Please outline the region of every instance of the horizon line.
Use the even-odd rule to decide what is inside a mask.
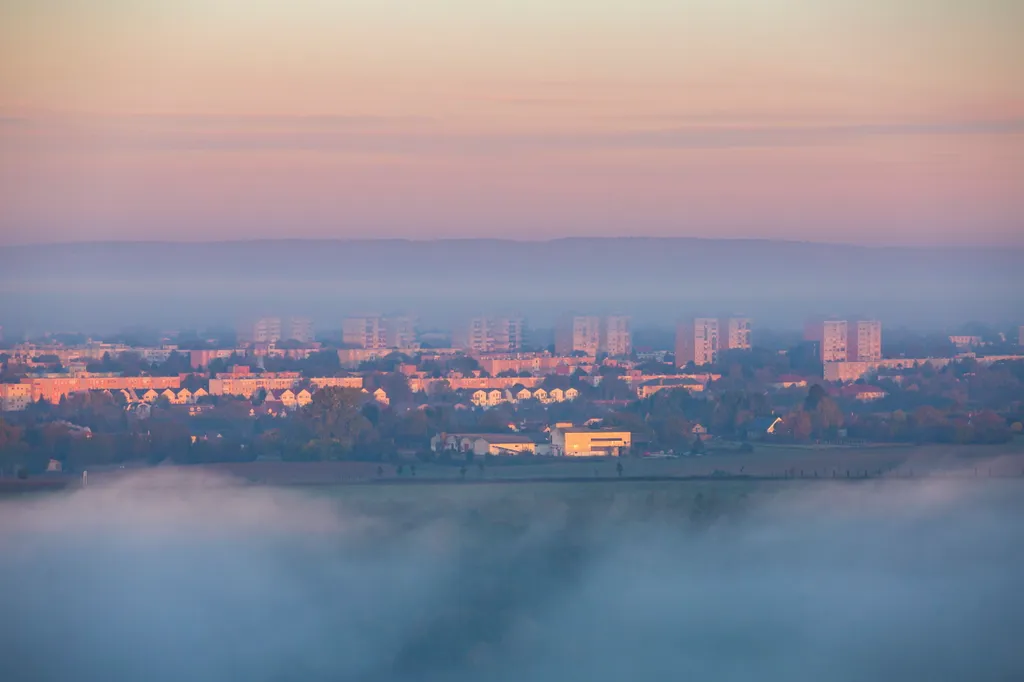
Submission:
[[[209,240],[185,239],[178,240],[156,239],[108,240],[101,239],[28,242],[0,244],[0,250],[40,247],[107,246],[145,245],[161,246],[265,244],[368,243],[401,243],[417,244],[465,242],[528,244],[546,244],[570,241],[592,241],[599,242],[622,241],[670,241],[723,242],[753,244],[775,244],[853,248],[875,250],[924,250],[943,251],[962,250],[973,251],[996,250],[1024,250],[1024,244],[935,244],[921,245],[899,244],[861,244],[850,242],[801,240],[781,238],[677,236],[653,236],[649,235],[629,236],[588,236],[584,235],[534,239],[503,237],[440,237],[424,238],[402,237],[299,237],[236,239],[213,239]]]

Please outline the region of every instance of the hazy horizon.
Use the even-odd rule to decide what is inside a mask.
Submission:
[[[798,242],[698,239],[572,238],[552,241],[448,240],[299,240],[212,242],[118,242],[0,247],[0,320],[11,329],[110,329],[139,324],[161,327],[239,324],[268,315],[312,317],[323,328],[335,328],[345,315],[367,312],[418,314],[441,325],[484,313],[519,314],[544,327],[565,313],[631,314],[637,324],[673,324],[684,316],[746,314],[762,327],[797,328],[809,314],[863,315],[882,320],[886,325],[935,328],[968,322],[1017,323],[1024,318],[1024,273],[1019,266],[1024,254],[1020,249],[879,248]]]
[[[155,238],[97,239],[87,238],[58,241],[27,241],[0,245],[0,249],[13,249],[50,246],[107,246],[130,245],[201,245],[208,246],[238,244],[289,243],[417,243],[461,242],[531,244],[545,244],[559,242],[657,241],[668,242],[725,242],[737,244],[761,243],[834,247],[846,247],[865,250],[984,253],[1024,251],[1024,244],[1017,246],[957,244],[866,244],[849,241],[758,237],[735,237],[630,234],[626,235],[588,235],[537,237],[496,236],[492,237],[473,237],[415,236],[399,237],[350,236],[219,238],[186,237],[179,239],[161,237]]]

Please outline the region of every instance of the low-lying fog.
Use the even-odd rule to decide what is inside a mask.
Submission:
[[[1024,680],[1024,516],[1024,481],[909,481],[845,484],[636,484],[372,487],[330,492],[245,487],[207,475],[149,472],[107,487],[0,502],[0,679],[16,681],[157,682],[356,680],[637,681],[688,680]]]

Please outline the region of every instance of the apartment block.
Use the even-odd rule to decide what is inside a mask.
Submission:
[[[523,322],[521,318],[513,317],[476,317],[469,320],[463,327],[456,329],[453,335],[456,346],[473,353],[515,353],[521,350],[523,343]]]
[[[719,349],[719,320],[715,318],[695,318],[692,323],[684,323],[677,328],[676,349],[676,365],[681,368],[691,362],[698,366],[711,364],[716,360]]]
[[[189,351],[191,366],[195,369],[206,367],[214,360],[221,359],[226,360],[230,359],[234,354],[237,357],[247,357],[247,349],[241,348],[239,349],[215,349],[195,350]]]
[[[845,362],[848,358],[849,326],[847,320],[828,319],[809,321],[805,327],[805,340],[815,342],[819,345],[820,359],[824,362]]]
[[[282,323],[281,318],[275,317],[266,317],[258,320],[254,323],[251,333],[251,340],[255,343],[275,343],[281,340],[282,336]]]
[[[568,374],[581,365],[589,364],[590,360],[586,358],[550,355],[546,353],[530,353],[526,354],[512,354],[505,356],[479,357],[480,368],[494,377],[503,372],[512,372],[516,373],[529,372],[539,376],[558,373],[560,370]]]
[[[110,374],[98,374],[84,373],[78,376],[56,375],[26,378],[20,383],[30,386],[32,401],[43,400],[55,404],[59,403],[61,398],[74,393],[95,390],[131,390],[135,391],[151,389],[158,390],[172,389],[176,390],[180,389],[181,377],[126,377]]]
[[[386,348],[397,348],[406,349],[418,347],[416,328],[416,320],[412,317],[391,317],[385,318],[383,324],[385,335]]]
[[[851,362],[875,362],[882,359],[882,335],[881,322],[876,320],[856,320],[848,323],[847,355],[846,359]]]
[[[555,339],[556,353],[560,355],[570,355],[575,352],[580,352],[592,357],[597,355],[601,346],[601,318],[597,316],[572,316],[562,319],[556,328]]]
[[[342,341],[347,346],[361,349],[372,350],[388,348],[387,336],[382,318],[378,316],[365,316],[363,317],[350,317],[343,320],[342,329]]]
[[[611,356],[628,356],[632,351],[631,340],[630,317],[614,315],[604,318],[600,342],[600,351]]]
[[[721,335],[720,342],[721,349],[726,350],[751,350],[751,323],[750,319],[742,317],[730,317],[719,320],[719,330]]]
[[[13,412],[25,410],[32,403],[32,385],[28,383],[21,383],[17,384],[0,384],[0,412]]]
[[[312,343],[315,337],[313,323],[309,318],[289,318],[285,332],[282,339],[297,341],[304,344]]]

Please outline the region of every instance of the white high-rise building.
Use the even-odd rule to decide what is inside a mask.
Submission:
[[[312,321],[308,318],[290,318],[288,321],[287,329],[283,336],[285,340],[293,340],[305,344],[311,343],[314,339],[314,331]]]
[[[523,320],[515,317],[475,317],[470,320],[464,328],[456,331],[454,340],[456,344],[468,351],[478,353],[513,353],[521,350],[523,342]]]
[[[882,329],[881,322],[877,320],[856,320],[848,324],[847,355],[847,360],[854,362],[876,362],[882,360]]]
[[[556,353],[560,355],[570,355],[576,352],[581,352],[588,356],[597,356],[601,345],[601,318],[597,316],[572,316],[562,320],[556,329],[555,340]]]
[[[381,316],[364,316],[362,317],[350,317],[343,320],[342,329],[342,341],[347,346],[357,348],[375,350],[387,348],[387,339]]]
[[[819,349],[822,362],[842,362],[848,360],[848,321],[831,319],[820,322],[815,326],[814,335],[811,339],[819,342]]]
[[[720,345],[721,349],[726,350],[751,350],[751,323],[748,318],[738,317],[731,317],[720,320],[719,329],[721,334]]]
[[[254,343],[275,343],[281,340],[282,330],[282,326],[281,319],[276,317],[268,317],[259,319],[253,326],[251,336]]]
[[[631,340],[630,320],[629,316],[614,315],[605,317],[601,336],[600,351],[614,357],[623,356],[628,356],[632,351]]]
[[[411,317],[403,317],[385,317],[383,326],[385,337],[385,343],[387,348],[394,348],[409,349],[418,347],[416,328],[416,320]]]
[[[683,324],[677,329],[676,352],[676,365],[682,367],[691,362],[698,366],[711,364],[716,360],[719,349],[719,320],[715,318],[695,318],[691,324]]]

